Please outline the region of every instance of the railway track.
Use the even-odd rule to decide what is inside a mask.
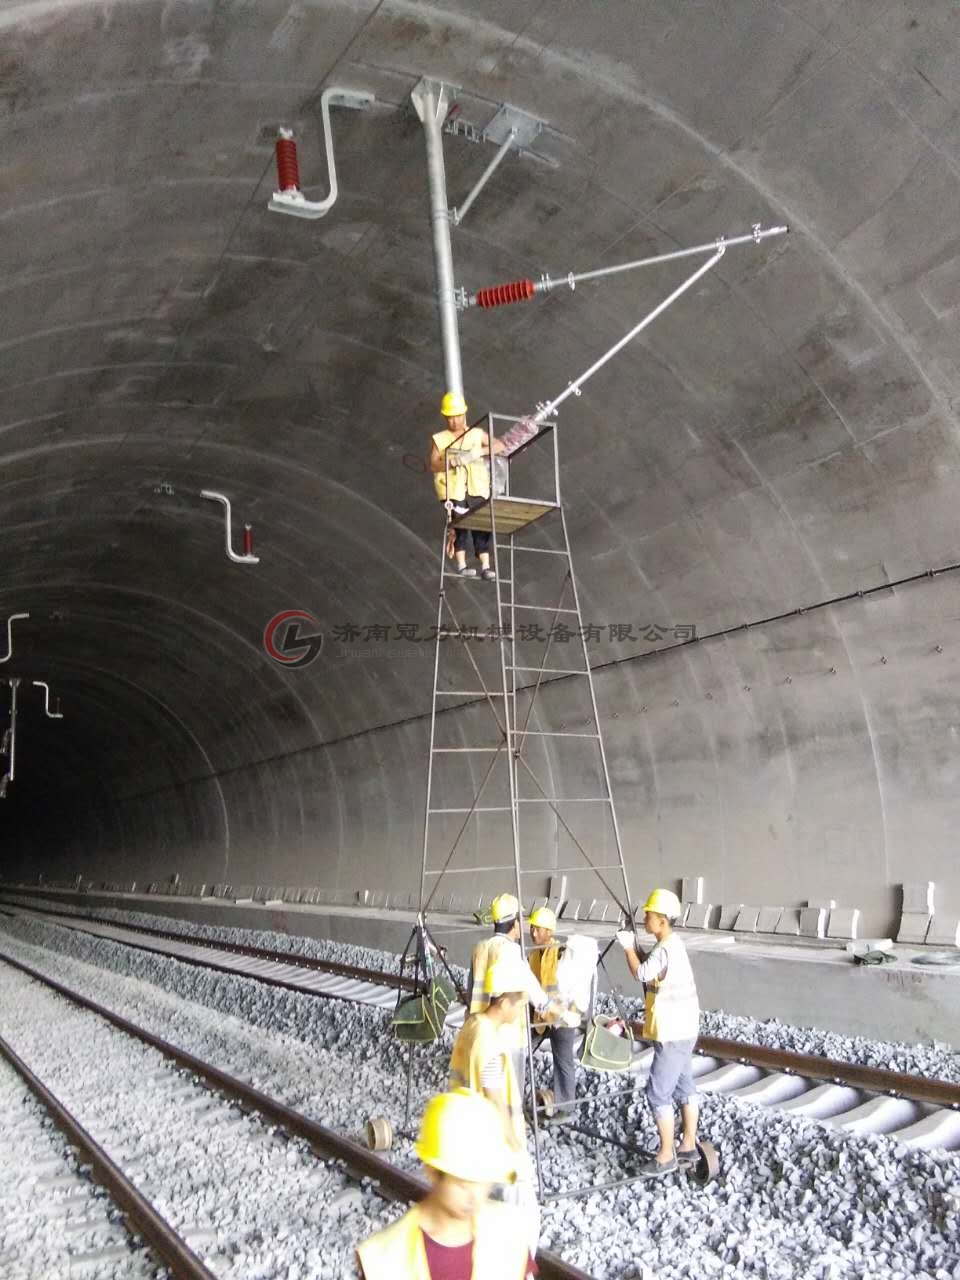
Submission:
[[[354,1179],[371,1179],[385,1198],[416,1201],[427,1191],[426,1183],[352,1141],[104,1007],[0,951],[0,961],[40,988],[52,1003],[55,995],[101,1021],[100,1037],[107,1028],[161,1055],[167,1064],[146,1079],[165,1090],[174,1086],[159,1102],[164,1116],[189,1116],[188,1123],[205,1125],[198,1142],[217,1147],[227,1126],[258,1126],[268,1144],[274,1141],[264,1121],[308,1145],[320,1158],[310,1178],[296,1180],[296,1200],[307,1206],[322,1205],[345,1188],[346,1178],[332,1166],[342,1164]],[[215,1256],[204,1261],[190,1246],[191,1233],[170,1225],[122,1168],[125,1159],[133,1164],[143,1143],[135,1134],[119,1142],[128,1155],[115,1161],[88,1134],[78,1119],[45,1087],[18,1054],[4,1042],[0,1050],[52,1115],[68,1138],[94,1166],[97,1175],[130,1221],[132,1230],[144,1236],[162,1262],[186,1280],[212,1280],[230,1261],[221,1256],[223,1232],[197,1222],[192,1233]],[[586,1273],[544,1250],[538,1256],[539,1274],[549,1280],[590,1280]],[[224,1179],[222,1165],[217,1169],[228,1204],[237,1200],[239,1170],[231,1168],[232,1178]],[[278,1196],[278,1184],[258,1155],[252,1159],[259,1177],[269,1179],[270,1203]],[[167,1200],[176,1195],[164,1182],[157,1189]],[[223,1100],[255,1115],[239,1117]],[[201,1200],[205,1203],[217,1188],[206,1187]],[[137,1079],[138,1090],[144,1087],[145,1079]],[[285,1152],[279,1170],[289,1162]],[[246,1200],[244,1216],[253,1208]]]
[[[7,1043],[0,1037],[0,1132],[4,1133],[0,1154],[0,1260],[7,1278],[70,1274],[95,1278],[109,1274],[112,1280],[153,1280],[161,1256],[132,1232],[142,1228],[119,1221],[118,1205],[95,1178],[105,1159],[93,1144],[80,1138],[58,1104]],[[48,1117],[52,1117],[62,1134],[52,1134]]]
[[[734,1097],[750,1104],[804,1116],[852,1133],[882,1133],[913,1148],[960,1150],[960,1085],[806,1054],[704,1036],[698,1042],[693,1071],[700,1091]],[[399,986],[409,990],[413,983],[397,975],[282,952],[113,922],[100,917],[63,915],[51,910],[8,903],[4,909],[223,972],[250,977],[266,983],[319,996],[349,1000],[392,1010]],[[632,1027],[638,1040],[631,1071],[639,1078],[646,1074],[653,1054],[639,1042],[639,1026]],[[448,1016],[447,1025],[457,1026],[463,1018],[463,1006],[453,1005]]]

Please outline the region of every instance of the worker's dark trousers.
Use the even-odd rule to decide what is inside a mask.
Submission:
[[[552,1087],[556,1103],[559,1106],[573,1102],[576,1094],[576,1071],[574,1055],[574,1046],[580,1033],[578,1029],[559,1026],[550,1026],[547,1031],[553,1055],[553,1078]]]

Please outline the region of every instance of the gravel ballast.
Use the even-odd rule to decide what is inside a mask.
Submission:
[[[960,1255],[955,1189],[960,1186],[960,1157],[906,1150],[882,1136],[856,1137],[719,1095],[703,1097],[703,1134],[720,1148],[724,1177],[703,1191],[681,1176],[545,1206],[542,1243],[602,1280],[620,1280],[644,1274],[642,1267],[667,1280],[682,1276],[856,1278],[958,1280]],[[85,993],[340,1131],[356,1135],[370,1115],[402,1116],[405,1054],[391,1036],[382,1011],[263,987],[250,979],[216,974],[34,921],[5,921],[3,946]],[[623,1176],[632,1156],[569,1132],[555,1132],[546,1139],[545,1170],[548,1187],[593,1184]],[[581,1072],[580,1093],[596,1100],[584,1117],[615,1135],[654,1140],[642,1095],[616,1098],[625,1079]],[[421,1101],[445,1080],[449,1043],[416,1052],[415,1096]],[[369,965],[366,949],[325,943],[325,956]],[[416,1163],[409,1144],[402,1139],[390,1156],[408,1167]],[[253,935],[259,944],[293,949],[287,936]],[[730,1036],[729,1024],[711,1025],[708,1014],[703,1030]],[[878,1065],[888,1065],[891,1046],[880,1046]],[[851,1039],[842,1044],[852,1058],[861,1042]],[[57,957],[36,949],[35,943],[58,949]],[[769,1036],[778,1024],[764,1023]]]

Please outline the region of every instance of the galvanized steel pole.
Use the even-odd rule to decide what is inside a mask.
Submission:
[[[411,92],[411,100],[424,129],[427,155],[431,221],[433,237],[437,299],[446,386],[444,391],[463,396],[463,385],[459,332],[453,269],[450,223],[443,152],[442,126],[450,107],[451,88],[441,82],[424,79]]]

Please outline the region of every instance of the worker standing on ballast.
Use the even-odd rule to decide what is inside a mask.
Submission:
[[[396,1222],[367,1239],[356,1250],[362,1280],[526,1280],[537,1271],[530,1252],[527,1225],[521,1212],[512,1206],[488,1202],[492,1185],[505,1179],[512,1165],[512,1157],[500,1133],[493,1104],[473,1091],[457,1090],[431,1098],[424,1113],[416,1150],[427,1171],[431,1186],[427,1196]]]
[[[696,1145],[699,1111],[692,1069],[693,1050],[699,1034],[699,1002],[692,968],[684,945],[671,926],[681,915],[681,904],[673,891],[655,888],[644,905],[644,927],[655,939],[655,946],[644,956],[636,950],[636,935],[629,929],[616,934],[632,976],[645,985],[644,1039],[653,1041],[654,1057],[645,1091],[659,1134],[659,1151],[638,1171],[645,1177],[661,1177],[676,1171],[679,1163],[694,1164],[699,1158]],[[679,1146],[675,1146],[674,1104],[680,1105],[684,1131]]]
[[[533,1021],[533,1030],[541,1043],[544,1038],[549,1040],[553,1057],[553,1072],[552,1089],[556,1109],[551,1119],[554,1124],[570,1123],[575,1118],[571,1108],[576,1092],[576,1068],[574,1054],[574,1046],[579,1034],[579,1016],[571,1026],[571,1016],[553,1011],[545,1013]],[[556,915],[548,906],[536,908],[528,920],[533,947],[528,956],[531,971],[546,995],[556,1001],[559,996],[558,971],[564,950],[554,937],[557,923]]]
[[[450,1089],[467,1088],[483,1095],[494,1105],[500,1118],[500,1130],[514,1160],[512,1177],[506,1182],[502,1193],[505,1200],[523,1207],[529,1228],[531,1249],[535,1253],[539,1234],[540,1214],[533,1185],[533,1171],[526,1144],[526,1127],[523,1114],[521,1085],[514,1068],[512,1048],[515,1043],[515,1028],[524,1024],[528,1000],[527,985],[530,972],[518,950],[505,947],[484,977],[485,1008],[468,1016],[454,1042],[450,1063]]]
[[[489,500],[491,495],[490,437],[484,429],[476,426],[468,428],[466,422],[467,404],[461,394],[447,392],[441,401],[440,411],[447,421],[447,429],[433,434],[429,462],[437,496],[442,503],[451,502],[450,520]],[[455,558],[457,575],[464,577],[477,577],[477,570],[466,565],[467,547],[472,533],[474,551],[480,565],[480,577],[491,582],[497,577],[490,563],[491,532],[451,528],[453,554]],[[493,453],[503,453],[503,443],[493,439]]]
[[[515,957],[525,975],[524,986],[528,1001],[538,1013],[545,1014],[551,1007],[551,996],[545,992],[529,967],[523,964],[523,956],[519,943],[521,935],[521,911],[518,899],[513,894],[503,893],[494,898],[490,908],[494,932],[493,936],[480,941],[473,949],[468,994],[468,1010],[471,1015],[484,1011],[490,1001],[484,986],[491,967],[505,954],[510,953]],[[505,1038],[509,1045],[517,1080],[522,1091],[524,1085],[527,1048],[527,1018],[525,1013],[511,1027]],[[557,1003],[554,1012],[561,1012],[561,1006]]]

